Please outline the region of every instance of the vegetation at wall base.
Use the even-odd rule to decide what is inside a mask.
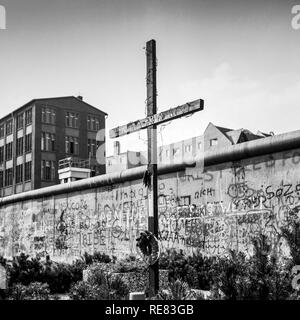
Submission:
[[[281,233],[289,248],[290,254],[289,258],[278,257],[274,252],[267,236],[262,234],[252,239],[253,255],[248,257],[242,252],[231,251],[225,256],[206,257],[198,251],[189,256],[185,255],[183,251],[167,250],[161,256],[159,262],[160,269],[168,270],[169,283],[168,288],[159,291],[156,297],[150,299],[167,300],[204,300],[204,295],[202,291],[209,292],[205,299],[218,300],[300,300],[299,290],[295,290],[292,285],[293,276],[292,271],[294,266],[300,262],[300,223],[296,220],[287,228],[283,228]],[[75,261],[71,264],[59,263],[52,261],[48,257],[45,262],[38,258],[31,258],[27,255],[22,254],[14,258],[12,265],[0,256],[0,264],[6,267],[9,274],[9,289],[7,293],[7,299],[14,300],[43,300],[56,299],[55,295],[63,293],[68,295],[71,300],[119,300],[128,299],[129,292],[132,290],[131,285],[123,275],[134,275],[140,276],[148,272],[148,265],[132,256],[125,259],[119,260],[98,252],[92,255],[86,253],[82,258]],[[83,280],[83,270],[87,271],[87,279]],[[144,282],[138,284],[147,290],[147,286]]]

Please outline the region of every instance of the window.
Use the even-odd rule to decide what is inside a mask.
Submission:
[[[89,115],[87,118],[87,126],[88,130],[95,131],[101,130],[100,129],[100,119],[98,117]]]
[[[66,153],[73,154],[79,155],[79,143],[78,138],[69,136],[66,136],[65,139],[65,149]]]
[[[4,125],[3,123],[0,127],[0,138],[3,138],[4,137],[5,127],[4,129]]]
[[[27,134],[25,137],[25,152],[28,153],[26,152],[31,152],[32,150],[32,134],[30,133],[31,134]]]
[[[55,124],[56,122],[56,112],[54,108],[50,107],[42,107],[42,122],[44,123],[51,124]]]
[[[48,133],[44,132],[42,132],[41,141],[41,150],[44,151],[55,151],[55,134]]]
[[[88,156],[90,156],[95,157],[97,152],[97,150],[100,146],[100,141],[97,141],[93,139],[88,139]]]
[[[28,125],[32,123],[32,109],[28,109],[30,110],[25,111],[25,125]]]
[[[30,161],[31,162],[26,162],[25,165],[25,181],[27,181],[31,180],[32,168],[32,162]]]
[[[8,120],[6,123],[6,135],[8,135],[12,134],[13,130],[13,120]]]
[[[9,186],[11,186],[13,183],[13,169],[11,168],[6,170],[5,171],[5,181],[4,183],[6,187]]]
[[[19,138],[18,137],[16,144],[16,155],[17,157],[23,154],[23,137]]]
[[[169,150],[166,150],[166,157],[169,157]]]
[[[5,145],[5,160],[7,161],[12,159],[12,142],[11,142]]]
[[[216,146],[218,143],[218,139],[216,138],[212,139],[210,139],[210,146]]]
[[[78,123],[79,115],[78,113],[68,112],[66,114],[66,127],[77,128],[78,128]]]
[[[190,152],[191,150],[191,145],[185,145],[185,152]]]
[[[108,166],[112,166],[112,161],[110,160],[108,160]]]
[[[56,171],[55,166],[55,162],[53,161],[48,161],[42,160],[42,179],[44,180],[48,180],[52,181],[55,180],[55,173]]]
[[[175,155],[179,153],[179,148],[174,148],[173,151],[173,155]]]
[[[22,183],[23,181],[23,164],[16,166],[16,183]]]
[[[0,147],[0,163],[3,163],[4,159],[4,146]]]
[[[198,142],[198,149],[201,149],[201,142]]]
[[[21,129],[22,127],[23,129],[23,112],[21,115],[20,113],[17,117],[17,130]]]

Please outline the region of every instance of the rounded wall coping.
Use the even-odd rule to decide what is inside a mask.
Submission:
[[[204,168],[209,166],[228,162],[241,160],[247,158],[293,149],[300,148],[300,130],[292,132],[250,141],[239,144],[204,152],[200,157],[179,163],[167,164],[158,166],[158,175],[184,170],[188,167],[195,167],[197,162],[204,162]],[[70,183],[56,185],[12,195],[0,199],[0,207],[11,203],[33,199],[49,197],[60,194],[80,191],[135,180],[142,178],[147,167],[145,164],[144,166],[129,169],[119,172],[106,174]]]

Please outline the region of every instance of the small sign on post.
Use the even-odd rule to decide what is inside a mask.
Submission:
[[[1,265],[0,266],[0,290],[6,290],[7,288],[7,272],[5,267]]]

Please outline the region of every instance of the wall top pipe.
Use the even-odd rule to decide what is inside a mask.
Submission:
[[[227,162],[240,160],[248,158],[293,149],[300,148],[300,130],[292,132],[250,141],[213,151],[204,152],[202,157],[185,162],[180,163],[163,165],[158,167],[158,173],[161,174],[185,170],[186,167],[195,167],[197,161],[204,161],[204,167]],[[79,191],[129,181],[141,179],[147,167],[142,166],[118,172],[102,175],[66,184],[56,185],[48,187],[17,194],[0,199],[0,208],[4,205],[16,202],[39,198],[49,197],[54,195]]]

